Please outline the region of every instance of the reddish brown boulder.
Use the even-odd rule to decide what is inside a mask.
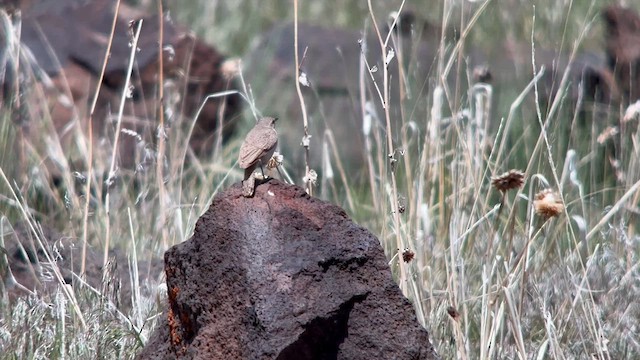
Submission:
[[[137,358],[143,359],[438,359],[437,355],[429,341],[428,333],[417,321],[413,308],[393,280],[385,257],[378,240],[365,229],[353,223],[339,207],[308,196],[301,188],[272,180],[257,186],[255,198],[244,198],[239,183],[215,197],[209,209],[198,221],[192,238],[168,250],[165,255],[169,307],[166,317]]]
[[[566,54],[553,51],[537,49],[535,53],[539,53],[538,60],[545,68],[545,72],[538,85],[542,104],[549,107],[558,95],[564,98],[565,106],[567,106],[570,114],[576,113],[581,114],[592,111],[593,104],[602,105],[609,105],[617,103],[621,100],[621,94],[613,73],[607,68],[603,54],[585,52],[577,54],[573,60]],[[569,69],[568,78],[565,90],[558,92],[561,83],[567,69]]]
[[[236,84],[223,74],[224,55],[191,34],[187,28],[173,23],[166,17],[146,13],[122,4],[117,15],[117,22],[103,82],[98,84],[109,39],[116,6],[116,0],[64,1],[21,2],[22,19],[14,12],[14,23],[21,23],[21,63],[9,63],[5,74],[0,77],[3,82],[2,106],[21,108],[13,113],[30,143],[39,143],[39,134],[49,130],[42,125],[44,119],[50,118],[58,134],[64,152],[72,163],[83,163],[83,155],[89,150],[74,148],[83,142],[75,138],[79,133],[87,136],[90,104],[98,87],[100,92],[92,124],[94,132],[94,159],[110,159],[116,127],[116,117],[123,94],[129,94],[125,103],[119,149],[118,166],[130,169],[140,165],[154,151],[157,140],[159,115],[162,110],[169,143],[179,147],[190,146],[197,156],[210,154],[216,139],[227,139],[232,133],[241,108],[239,95],[232,95],[209,100],[195,121],[196,112],[207,95],[237,88]],[[130,88],[124,89],[131,49],[132,35],[140,19],[142,23]],[[159,97],[160,58],[162,62],[164,97],[162,104]],[[194,128],[188,141],[186,136],[195,120]],[[159,46],[161,28],[163,51]],[[35,104],[43,104],[37,110]]]
[[[640,75],[638,71],[640,63],[640,17],[637,12],[632,9],[615,5],[605,7],[602,14],[605,21],[606,29],[605,36],[608,64],[611,70],[614,71],[615,77],[628,102],[632,102],[640,98]]]

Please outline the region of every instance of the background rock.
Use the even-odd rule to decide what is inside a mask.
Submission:
[[[301,23],[298,27],[298,35],[301,69],[307,76],[310,86],[302,88],[309,119],[311,139],[310,166],[321,174],[328,153],[324,150],[327,142],[332,165],[340,158],[352,177],[362,176],[361,164],[366,163],[366,154],[374,151],[367,149],[363,125],[364,115],[371,115],[373,131],[386,128],[384,109],[372,77],[382,93],[383,85],[383,58],[378,41],[370,26],[366,35],[357,30],[313,25]],[[390,110],[392,134],[406,133],[406,123],[411,121],[421,125],[431,109],[419,107],[419,99],[429,98],[438,80],[438,62],[442,51],[445,64],[459,39],[459,32],[454,29],[443,29],[420,20],[411,11],[400,17],[397,31],[387,47],[396,53],[389,66]],[[295,90],[294,27],[292,23],[276,25],[262,36],[246,56],[247,74],[245,78],[250,85],[268,83],[260,92],[263,100],[257,107],[269,114],[277,110],[281,119],[279,147],[296,178],[301,178],[305,155],[300,146],[303,130],[300,104]],[[570,67],[566,88],[562,92],[564,108],[571,117],[576,112],[590,114],[595,106],[616,104],[620,97],[620,90],[611,70],[607,67],[604,51],[579,51],[573,59],[568,52],[555,49],[535,47],[536,67],[545,66],[545,73],[538,83],[542,109],[545,113],[556,96],[565,70]],[[492,109],[512,103],[516,95],[504,96],[512,88],[515,95],[533,78],[532,50],[530,43],[504,40],[497,38],[490,45],[474,43],[471,39],[465,39],[459,75],[456,62],[451,69],[447,80],[451,99],[444,99],[448,106],[453,106],[457,86],[467,90],[478,82],[487,82],[494,86]],[[370,74],[363,69],[361,76],[361,54],[365,54],[369,67],[378,69]],[[527,100],[533,115],[534,97],[532,91]],[[485,69],[487,75],[474,78],[472,74]],[[471,95],[464,92],[458,94],[463,103]],[[337,145],[338,152],[330,145],[329,132]],[[366,93],[367,107],[362,104],[361,89]],[[383,38],[388,33],[385,24],[380,24]],[[444,116],[450,116],[450,109],[444,109]],[[499,122],[494,120],[492,126],[496,128]],[[306,56],[301,59],[306,48]]]
[[[640,77],[638,73],[638,65],[640,61],[640,17],[636,11],[632,9],[617,5],[611,5],[603,9],[602,13],[606,27],[605,37],[607,57],[609,67],[613,71],[626,99],[629,103],[637,100],[640,96]]]
[[[328,131],[335,140],[339,153],[332,152],[331,160],[334,164],[337,156],[347,166],[357,168],[365,161],[365,135],[363,131],[363,114],[371,114],[373,128],[385,128],[384,109],[381,104],[381,95],[384,89],[383,76],[383,57],[379,41],[370,28],[365,37],[361,31],[343,28],[332,28],[301,23],[298,27],[298,35],[301,69],[308,77],[309,87],[302,86],[309,119],[312,146],[310,164],[317,172],[321,169],[324,154],[321,150],[324,143],[330,144]],[[281,134],[279,145],[293,169],[301,169],[305,157],[300,145],[302,134],[302,113],[295,89],[294,36],[293,22],[277,25],[261,36],[256,45],[246,56],[247,74],[245,78],[248,83],[269,84],[263,95],[263,104],[257,105],[268,113],[277,108],[283,124],[279,129]],[[394,120],[392,126],[400,128],[401,107],[397,105],[426,95],[432,86],[429,78],[436,65],[442,29],[416,20],[412,13],[402,17],[388,47],[395,54],[389,63],[391,116]],[[398,61],[403,61],[405,75],[422,88],[408,89],[409,84],[398,76]],[[361,86],[370,105],[364,110],[361,99]],[[379,26],[384,38],[388,33],[388,29],[384,23]],[[361,64],[361,54],[365,54],[367,64]],[[400,49],[407,57],[399,59]],[[368,66],[374,70],[370,73],[366,70]],[[296,179],[305,174],[296,173]],[[306,57],[302,60],[306,48]]]
[[[209,100],[196,120],[191,138],[185,138],[198,109],[207,95],[236,88],[235,82],[223,74],[224,56],[215,49],[190,33],[189,29],[174,23],[169,19],[135,9],[122,3],[119,9],[110,53],[102,82],[98,84],[111,31],[116,2],[112,0],[20,2],[21,18],[16,11],[12,18],[15,26],[20,25],[19,38],[21,53],[20,59],[13,58],[12,54],[0,53],[1,57],[8,61],[5,73],[0,75],[3,106],[13,106],[21,110],[14,112],[14,121],[22,126],[27,141],[36,142],[40,133],[51,130],[43,127],[43,119],[51,119],[66,155],[71,163],[82,163],[86,149],[76,149],[78,131],[88,134],[90,108],[96,89],[101,89],[93,119],[95,158],[110,158],[116,127],[116,118],[123,93],[129,93],[125,103],[122,128],[127,130],[121,138],[118,147],[118,166],[130,169],[143,163],[155,149],[159,122],[159,111],[163,111],[170,145],[182,147],[190,146],[196,155],[203,156],[210,154],[217,140],[227,139],[232,135],[241,107],[239,96],[232,95]],[[124,89],[133,36],[139,20],[143,20],[130,88]],[[159,98],[159,63],[161,57],[164,94],[163,104]],[[45,103],[41,109],[24,108],[33,103]],[[5,42],[14,34],[0,34],[0,44]],[[36,85],[37,92],[25,85]],[[159,44],[162,29],[162,54]]]
[[[244,198],[239,184],[216,196],[208,211],[199,219],[191,239],[170,249],[164,256],[170,305],[166,317],[139,355],[138,359],[196,358],[209,359],[438,359],[426,331],[418,322],[413,308],[393,280],[385,257],[378,240],[366,230],[353,223],[339,207],[310,197],[300,188],[272,180],[258,186],[254,198]]]

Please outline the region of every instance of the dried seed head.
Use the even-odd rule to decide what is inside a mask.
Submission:
[[[636,102],[632,104],[627,108],[623,117],[623,122],[626,123],[630,121],[638,119],[640,116],[640,101],[636,101]]]
[[[398,211],[401,215],[402,214],[406,211],[406,198],[403,196],[399,196],[398,199]]]
[[[282,155],[278,152],[274,152],[274,153],[267,163],[267,168],[270,169],[274,169],[283,164],[283,155]]]
[[[221,64],[220,70],[224,78],[228,80],[232,79],[239,75],[241,70],[241,60],[238,58],[232,58],[225,61]]]
[[[518,170],[514,169],[495,177],[491,179],[492,184],[498,191],[505,192],[512,189],[521,188],[524,183],[524,173]]]
[[[450,306],[447,308],[447,312],[449,316],[453,319],[457,321],[460,317],[460,315],[458,311],[452,306]]]
[[[483,65],[479,66],[475,66],[473,69],[473,74],[472,74],[474,82],[479,83],[477,82],[484,83],[490,83],[492,80],[492,74],[488,66],[486,65]]]
[[[402,253],[402,257],[404,262],[407,263],[411,262],[414,258],[415,257],[415,253],[409,249],[407,247]]]
[[[558,216],[564,211],[564,205],[561,198],[557,193],[550,189],[546,189],[535,195],[533,205],[535,210],[537,214],[545,219]]]
[[[308,174],[303,177],[303,181],[305,184],[310,183],[313,185],[316,185],[318,176],[314,169],[310,169],[308,173]]]
[[[597,138],[597,142],[601,145],[613,138],[620,133],[618,127],[608,126],[602,133],[601,132]]]

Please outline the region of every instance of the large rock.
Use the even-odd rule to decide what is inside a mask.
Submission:
[[[638,67],[640,63],[640,17],[636,11],[632,9],[616,5],[611,5],[604,8],[602,13],[606,27],[605,38],[608,63],[611,70],[614,71],[616,79],[624,94],[627,101],[632,102],[640,98],[640,77],[638,73]]]
[[[165,258],[169,306],[164,323],[157,329],[138,359],[436,359],[437,355],[429,341],[428,332],[418,323],[412,306],[393,281],[385,256],[377,239],[365,229],[353,223],[339,207],[308,196],[301,188],[272,180],[258,186],[254,198],[243,198],[241,185],[237,184],[215,197],[208,211],[199,219],[192,238],[166,251]]]
[[[158,136],[158,115],[163,111],[169,144],[178,147],[190,146],[196,155],[204,156],[210,154],[217,139],[227,139],[231,136],[241,109],[240,98],[234,95],[209,100],[195,121],[196,112],[207,95],[237,88],[235,82],[224,75],[223,66],[226,58],[214,48],[193,35],[188,29],[154,13],[150,14],[122,4],[116,14],[116,0],[48,0],[39,2],[20,1],[21,17],[15,12],[12,19],[16,24],[21,22],[20,32],[0,30],[0,45],[19,35],[21,54],[19,64],[13,56],[0,76],[3,106],[18,108],[13,113],[15,122],[21,125],[29,143],[42,143],[42,134],[51,130],[44,127],[42,119],[51,119],[64,152],[71,163],[83,163],[88,149],[77,146],[85,141],[77,139],[78,133],[88,135],[89,111],[95,92],[99,87],[100,92],[92,122],[94,134],[94,159],[110,159],[115,135],[117,114],[123,94],[128,93],[123,113],[122,132],[118,145],[117,165],[123,168],[132,169],[144,164],[154,150]],[[138,20],[143,20],[139,38],[130,88],[124,89],[131,49],[132,35],[137,28]],[[111,49],[101,84],[99,80],[110,36],[114,14],[117,18]],[[162,63],[164,99],[159,98],[160,58]],[[3,53],[11,47],[1,46],[0,55],[14,55]],[[189,139],[186,135],[193,122],[194,128]],[[162,30],[162,53],[159,45]],[[47,104],[39,108],[31,104]],[[75,170],[84,170],[80,165]]]

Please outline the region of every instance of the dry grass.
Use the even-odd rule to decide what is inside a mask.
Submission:
[[[548,46],[549,37],[560,40],[559,47],[572,52],[590,37],[599,2],[577,5],[570,1],[538,1],[535,10],[526,4],[509,0],[512,11],[493,1],[470,6],[461,17],[458,1],[443,0],[438,6],[444,28],[453,23],[461,30],[458,42],[442,38],[438,62],[430,84],[412,82],[412,64],[417,60],[397,47],[392,61],[407,59],[403,77],[382,66],[383,83],[372,84],[371,67],[361,61],[359,94],[366,150],[365,181],[356,182],[337,156],[341,147],[327,136],[323,145],[309,148],[327,154],[316,195],[341,202],[352,217],[378,235],[402,291],[413,301],[419,321],[429,329],[435,347],[443,358],[475,359],[516,358],[569,358],[632,359],[640,356],[640,306],[638,214],[640,178],[637,120],[626,125],[617,156],[619,172],[604,175],[603,146],[595,141],[604,126],[588,117],[586,127],[567,113],[568,75],[559,80],[561,92],[545,109],[537,83],[546,69],[527,69],[526,82],[499,89],[483,84],[463,83],[465,45],[499,30],[530,44],[531,56],[536,63],[535,48]],[[26,166],[19,167],[2,158],[2,195],[3,225],[27,219],[37,234],[37,221],[57,221],[69,235],[102,250],[108,244],[126,249],[132,258],[131,276],[134,292],[131,309],[120,309],[107,281],[102,289],[64,288],[52,295],[36,295],[1,308],[0,341],[4,358],[85,358],[90,357],[129,358],[143,345],[155,323],[163,296],[159,281],[142,286],[135,259],[158,257],[167,246],[186,239],[214,193],[240,177],[233,163],[239,142],[232,141],[209,160],[184,165],[185,147],[172,147],[155,154],[151,169],[130,178],[116,174],[113,185],[105,184],[97,173],[73,174],[54,132],[43,130],[41,142],[26,148]],[[349,15],[323,5],[300,7],[300,19],[326,18],[329,25],[368,19],[368,30],[378,34],[377,46],[388,49],[397,39],[371,27],[392,11],[404,11],[402,0],[391,5],[343,1],[336,4]],[[7,125],[13,111],[42,115],[42,129],[52,129],[38,87],[31,85],[18,108],[2,109],[2,139],[12,139],[19,130]],[[213,2],[181,12],[178,17],[198,12],[228,19],[232,15],[259,16],[250,1],[234,4]],[[390,101],[388,81],[409,79],[404,85],[409,95],[399,100],[400,118],[386,111],[377,119],[369,109]],[[257,33],[271,19],[294,18],[287,7],[272,6],[244,32],[229,24],[228,32]],[[524,185],[512,189],[494,188],[491,179],[515,168],[523,171]],[[50,158],[63,169],[62,192],[50,187],[40,165]],[[265,84],[244,84],[243,98],[260,103]],[[79,127],[76,133],[79,153],[92,154],[87,134]],[[94,157],[87,163],[108,170],[113,161]],[[77,178],[92,183],[93,192],[76,191]],[[109,192],[106,203],[99,195],[84,198],[83,193],[100,194]],[[15,25],[2,15],[4,29]],[[384,64],[386,59],[366,59],[368,63]],[[410,251],[416,255],[409,262],[403,260]],[[277,113],[277,109],[264,109],[263,113]],[[228,38],[225,49],[234,51]],[[9,140],[0,143],[7,151]],[[613,110],[612,119],[622,116]],[[311,134],[316,140],[324,134]]]
[[[386,112],[386,127],[372,137],[378,152],[371,154],[370,166],[372,194],[382,194],[378,200],[370,201],[379,222],[368,225],[380,235],[402,290],[414,303],[418,317],[431,331],[436,347],[445,358],[580,358],[591,357],[603,359],[638,357],[638,309],[634,300],[639,290],[637,262],[638,237],[636,233],[640,175],[637,171],[638,147],[631,144],[638,139],[638,127],[628,129],[626,151],[617,154],[623,176],[614,181],[597,181],[592,171],[602,171],[593,154],[605,150],[592,144],[581,154],[571,146],[585,150],[583,137],[592,135],[573,123],[568,134],[569,144],[562,153],[556,152],[563,142],[561,124],[568,121],[560,109],[565,94],[561,90],[545,113],[541,108],[537,81],[544,70],[536,67],[532,73],[533,79],[513,101],[505,116],[491,108],[493,89],[485,85],[475,85],[468,90],[468,96],[456,97],[461,91],[451,88],[446,79],[459,60],[457,52],[486,8],[478,5],[463,27],[461,39],[451,50],[442,52],[434,87],[431,92],[431,111],[416,125],[413,118],[401,118],[402,126],[393,127]],[[500,194],[491,185],[491,179],[510,169],[514,152],[519,152],[527,162],[516,164],[524,171],[525,187]],[[416,126],[426,132],[420,141],[409,143],[403,129]],[[415,260],[407,264],[397,255],[407,249],[416,252]],[[520,133],[511,131],[517,121],[530,121],[531,125]],[[536,36],[533,30],[530,38],[532,59],[535,65]],[[492,136],[488,122],[500,119],[496,134]],[[448,25],[447,10],[454,4],[445,1],[443,28]],[[536,98],[533,108],[523,102],[524,96]],[[387,145],[399,140],[400,144],[386,149],[382,133],[387,135]],[[568,69],[558,88],[567,89]],[[406,208],[401,214],[397,205],[407,198]],[[581,44],[583,33],[574,42],[573,52]],[[534,11],[532,29],[537,29]],[[373,95],[364,101],[379,101]],[[523,117],[520,111],[535,114]],[[446,120],[444,114],[455,114]]]

